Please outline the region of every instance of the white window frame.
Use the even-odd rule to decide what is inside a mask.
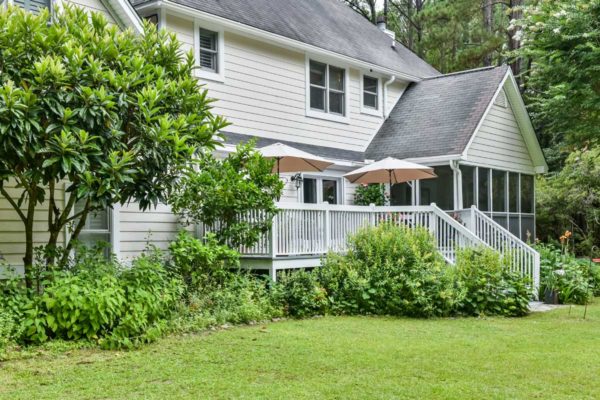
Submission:
[[[338,176],[315,174],[302,174],[303,179],[316,179],[317,203],[315,204],[324,204],[323,195],[323,180],[333,180],[337,182],[337,189],[338,205],[344,205],[345,203],[344,195],[345,191],[344,184],[344,179]],[[304,183],[298,191],[298,202],[304,204]]]
[[[223,82],[225,81],[224,70],[224,65],[225,61],[224,50],[225,46],[224,39],[224,28],[209,22],[198,20],[194,20],[194,50],[195,64],[196,68],[194,72],[195,76],[198,78],[210,81]],[[217,33],[217,72],[210,71],[201,69],[200,64],[200,29],[208,30]]]
[[[109,229],[108,229],[110,249],[112,253],[119,259],[121,254],[120,243],[120,221],[121,205],[117,203],[112,206],[113,207],[108,209]],[[65,228],[64,235],[65,243],[69,241],[71,236],[69,230]],[[70,194],[67,191],[67,185],[65,184],[63,188],[63,192],[65,196],[65,200]],[[107,232],[104,230],[87,230],[86,232],[96,233],[94,232],[105,233]],[[69,215],[71,218],[74,214],[74,207]]]
[[[315,118],[349,124],[350,122],[350,99],[352,95],[349,76],[350,72],[348,65],[323,58],[306,54],[305,61],[305,79],[306,117]],[[311,108],[310,103],[310,90],[311,86],[310,81],[310,60],[327,65],[326,66],[326,87],[325,91],[326,103],[325,101],[326,109],[327,110],[323,111]],[[329,66],[341,69],[344,71],[344,115],[335,114],[328,111],[328,103],[329,91],[327,82],[329,78]]]
[[[51,14],[55,9],[61,10],[62,8],[62,0],[49,0],[48,2],[50,6],[50,10]],[[7,7],[10,5],[15,5],[14,0],[3,0],[5,1],[0,1],[0,7]]]
[[[369,72],[367,73],[361,70],[360,77],[360,111],[361,113],[375,116],[379,117],[383,117],[383,88],[382,79],[381,75]],[[378,80],[377,89],[378,91],[377,96],[377,109],[372,108],[364,105],[364,76]]]

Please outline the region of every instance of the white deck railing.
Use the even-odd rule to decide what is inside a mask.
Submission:
[[[512,269],[518,271],[524,276],[529,276],[532,280],[534,288],[539,288],[540,272],[540,256],[537,251],[475,207],[469,209],[456,211],[467,228],[488,245],[500,253],[504,256],[509,258]]]
[[[477,246],[488,246],[485,242],[433,204],[428,206],[386,207],[364,206],[350,206],[319,204],[278,203],[279,212],[274,219],[272,230],[253,247],[239,249],[245,257],[262,257],[279,258],[283,257],[324,256],[328,251],[343,252],[347,251],[348,237],[366,226],[374,226],[385,221],[390,221],[410,227],[424,226],[434,235],[438,249],[447,261],[454,264],[458,248]],[[251,213],[243,218],[249,222],[261,216]]]

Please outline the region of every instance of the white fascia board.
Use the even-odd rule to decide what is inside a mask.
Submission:
[[[107,3],[117,13],[119,18],[125,27],[131,27],[135,32],[139,33],[143,33],[143,24],[139,16],[133,7],[128,0],[101,0]]]
[[[140,11],[149,8],[164,8],[185,18],[193,18],[210,21],[223,25],[226,30],[244,35],[258,40],[289,49],[293,49],[324,57],[330,57],[344,62],[356,68],[370,70],[390,76],[394,75],[399,78],[412,82],[419,82],[422,78],[399,71],[387,68],[374,64],[369,63],[325,49],[256,28],[212,14],[200,11],[190,7],[174,3],[168,0],[162,0],[145,4],[135,8]]]
[[[428,165],[446,165],[449,161],[460,160],[463,158],[459,153],[454,155],[435,156],[429,157],[425,157],[407,158],[404,160],[411,162]]]

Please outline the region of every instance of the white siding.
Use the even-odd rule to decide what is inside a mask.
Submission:
[[[350,150],[360,151],[364,150],[383,121],[381,117],[360,113],[360,71],[353,69],[349,70],[350,86],[347,91],[350,100],[349,107],[350,124],[306,117],[305,55],[299,52],[288,50],[234,34],[225,31],[224,82],[207,81],[206,86],[211,97],[218,99],[215,105],[214,112],[225,116],[233,125],[226,129],[231,132],[302,143],[333,147]],[[193,21],[167,15],[167,29],[176,32],[185,50],[193,48],[194,41]],[[390,85],[388,103],[389,107],[393,106],[403,91],[406,84],[398,82]]]
[[[163,250],[167,249],[170,242],[175,239],[177,233],[182,227],[178,222],[177,218],[170,210],[168,206],[160,204],[156,207],[143,212],[135,202],[122,207],[119,214],[120,222],[119,236],[120,240],[120,255],[123,260],[128,260],[139,255],[151,244]]]
[[[531,174],[535,172],[534,166],[530,155],[509,102],[503,108],[501,101],[497,101],[491,108],[467,151],[468,162],[500,169],[516,171]]]
[[[4,258],[6,263],[10,265],[23,265],[23,258],[25,251],[25,232],[24,225],[19,216],[6,199],[0,194],[0,253]],[[39,246],[46,244],[49,236],[47,221],[48,203],[46,202],[36,207],[36,211],[34,217],[34,245]],[[23,190],[14,187],[14,183],[10,182],[5,186],[8,193],[16,202]],[[56,190],[56,201],[57,205],[61,210],[64,205],[64,190]],[[26,201],[21,208],[26,213]],[[62,244],[63,235],[61,235],[59,244]]]
[[[117,24],[111,13],[110,13],[105,5],[99,0],[66,0],[66,3],[72,4],[76,6],[88,9],[94,12],[99,12],[105,15],[108,21],[112,24]]]

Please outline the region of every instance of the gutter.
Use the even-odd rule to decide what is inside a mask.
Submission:
[[[277,45],[288,49],[291,48],[307,53],[325,57],[332,57],[340,60],[357,68],[375,71],[387,75],[392,75],[411,82],[417,82],[422,80],[422,78],[409,74],[387,68],[366,62],[338,53],[292,39],[222,17],[195,9],[191,7],[178,4],[168,0],[161,0],[139,5],[136,9],[138,12],[147,9],[163,8],[173,12],[184,18],[190,19],[191,18],[200,19],[218,23],[222,25],[230,31],[240,33],[245,36],[254,38],[270,44]]]
[[[387,110],[387,92],[388,94],[387,87],[396,80],[396,76],[392,75],[390,79],[384,83],[383,88],[384,92],[383,101],[383,116],[385,121],[389,116],[389,112]]]

